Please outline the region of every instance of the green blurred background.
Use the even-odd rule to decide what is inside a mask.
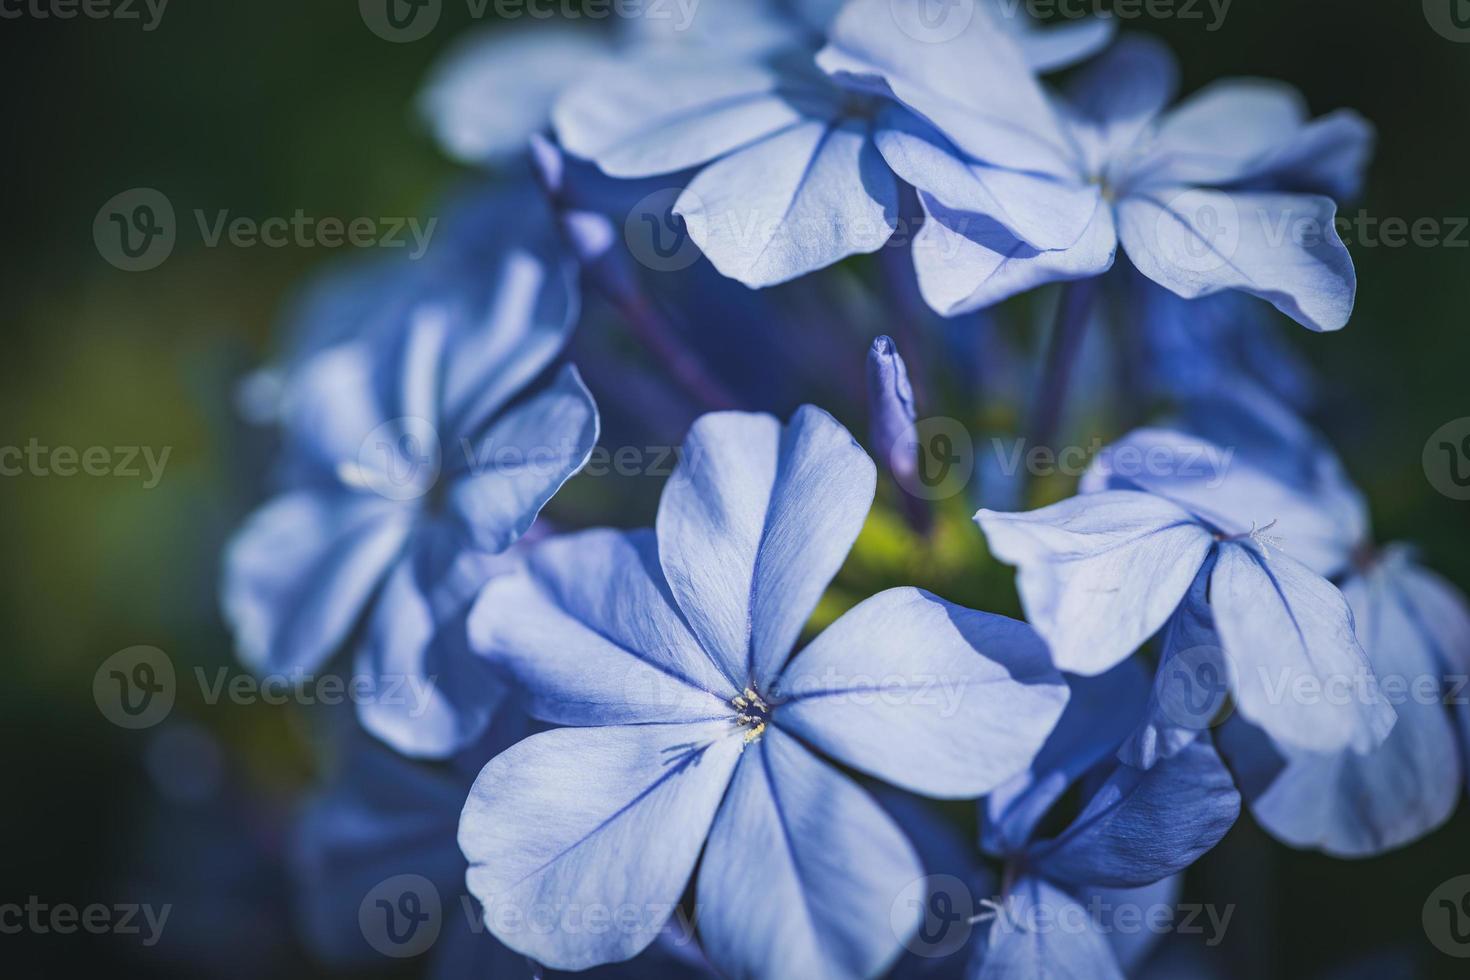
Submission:
[[[181,672],[231,666],[230,643],[215,608],[218,547],[259,494],[267,458],[259,439],[235,420],[233,384],[270,352],[271,324],[302,279],[349,250],[204,247],[190,217],[194,208],[250,216],[424,216],[456,169],[435,150],[411,103],[433,59],[472,20],[463,1],[447,0],[439,28],[417,43],[389,44],[367,30],[352,0],[173,0],[152,32],[136,21],[3,19],[7,256],[0,268],[0,317],[8,338],[0,364],[0,445],[169,447],[163,481],[145,490],[140,477],[0,477],[0,536],[9,559],[0,608],[10,667],[0,691],[6,777],[0,840],[0,903],[36,895],[53,902],[175,901],[209,925],[149,951],[125,937],[0,936],[0,961],[21,965],[13,975],[55,975],[112,964],[147,974],[309,973],[311,967],[289,936],[278,865],[285,813],[314,768],[298,714],[282,707],[208,705],[187,682],[167,726],[134,733],[109,725],[92,700],[93,673],[111,653],[141,643],[165,649]],[[1200,21],[1133,21],[1174,45],[1189,90],[1222,75],[1262,74],[1298,85],[1316,112],[1352,106],[1376,123],[1381,137],[1362,209],[1377,219],[1470,217],[1465,107],[1470,91],[1470,47],[1435,34],[1415,0],[1235,0],[1219,32]],[[1458,248],[1354,247],[1361,288],[1354,322],[1338,336],[1313,336],[1284,324],[1327,381],[1326,427],[1371,500],[1379,539],[1418,543],[1428,563],[1461,585],[1470,584],[1470,507],[1434,492],[1420,464],[1424,443],[1441,424],[1470,413],[1465,367],[1470,358],[1470,233]],[[1362,976],[1456,971],[1427,947],[1419,921],[1421,902],[1440,880],[1470,871],[1470,821],[1463,813],[1448,827],[1403,853],[1349,865],[1271,845],[1246,819],[1191,880],[1192,893],[1239,905],[1226,942],[1210,956],[1234,975],[1314,976],[1382,954]],[[135,186],[161,189],[180,215],[180,239],[171,259],[151,272],[125,273],[104,262],[92,243],[92,218],[109,197]]]

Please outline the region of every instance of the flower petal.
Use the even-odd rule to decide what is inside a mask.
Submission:
[[[1122,761],[1141,770],[1151,768],[1161,759],[1172,757],[1190,744],[1213,724],[1230,691],[1230,668],[1214,626],[1207,595],[1213,563],[1212,557],[1196,578],[1182,604],[1165,625],[1160,636],[1160,657],[1144,719],[1117,753]]]
[[[1091,172],[1100,175],[1109,162],[1120,158],[1129,152],[1158,115],[1173,99],[1178,87],[1178,62],[1165,44],[1147,35],[1125,35],[1098,57],[1079,70],[1067,87],[1068,106],[1077,113],[1095,152],[1091,157]]]
[[[524,569],[491,581],[476,602],[467,622],[470,644],[525,689],[533,715],[563,724],[594,725],[695,721],[731,714],[730,700],[740,693],[700,648],[669,593],[658,564],[657,544],[651,531],[593,530],[546,540],[530,549]]]
[[[729,975],[741,977],[865,977],[881,975],[901,950],[902,932],[897,934],[889,916],[901,891],[925,874],[915,852],[894,822],[864,790],[779,730],[770,730],[744,754],[711,835],[696,891],[703,939],[712,959]],[[912,929],[922,922],[922,911],[914,909]]]
[[[1341,588],[1354,614],[1356,629],[1372,667],[1384,684],[1395,683],[1401,695],[1394,698],[1399,718],[1383,744],[1371,752],[1304,753],[1274,746],[1264,733],[1241,724],[1230,725],[1222,747],[1242,775],[1242,786],[1254,816],[1273,836],[1295,847],[1317,849],[1341,858],[1377,855],[1417,840],[1444,823],[1458,804],[1462,782],[1456,734],[1441,700],[1444,669],[1428,634],[1435,627],[1420,619],[1407,596],[1414,588],[1404,556],[1395,556],[1365,575],[1351,577]]]
[[[818,65],[839,81],[857,88],[888,93],[934,125],[969,158],[997,166],[1071,179],[1078,177],[1080,162],[1053,108],[1014,39],[997,26],[990,11],[974,7],[946,12],[945,22],[968,16],[957,33],[925,23],[926,14],[921,3],[893,3],[889,0],[849,0],[829,32],[829,43],[817,56]]]
[[[552,383],[498,417],[485,433],[473,441],[466,440],[458,447],[464,455],[453,472],[447,474],[449,507],[467,535],[480,549],[494,554],[503,551],[528,530],[546,503],[587,463],[598,439],[599,419],[596,406],[574,366],[564,366]]]
[[[1309,751],[1334,751],[1349,747],[1363,753],[1382,743],[1394,724],[1395,712],[1382,695],[1354,633],[1352,613],[1341,593],[1330,583],[1290,556],[1274,551],[1268,557],[1251,544],[1235,541],[1221,543],[1210,583],[1210,604],[1234,677],[1236,702],[1240,713],[1286,745]]]
[[[1028,769],[988,795],[982,804],[982,847],[989,853],[1000,858],[1018,856],[1032,839],[1035,829],[1055,802],[1085,774],[1110,756],[1144,712],[1149,682],[1139,659],[1131,658],[1097,677],[1074,676],[1067,679],[1070,697],[1060,721]]]
[[[1029,622],[1047,639],[1059,669],[1090,675],[1100,674],[1123,660],[1159,629],[1179,605],[1213,545],[1212,535],[1185,511],[1167,500],[1132,491],[1108,491],[1074,498],[1029,513],[1007,514],[983,510],[976,515],[994,554],[1000,560],[1019,567],[1018,585]]]
[[[1159,187],[1125,197],[1118,206],[1119,237],[1133,264],[1147,277],[1188,300],[1234,288],[1271,302],[1277,309],[1314,331],[1332,331],[1344,327],[1352,314],[1356,291],[1356,277],[1352,261],[1335,227],[1336,206],[1328,197]]]
[[[483,906],[486,927],[506,945],[554,969],[575,970],[631,958],[657,938],[683,893],[744,745],[729,722],[700,725],[646,725],[600,728],[566,728],[532,736],[490,761],[474,784],[460,820],[459,844],[469,862],[468,887]]]
[[[1067,701],[1067,687],[1051,664],[1045,644],[1028,625],[1007,618],[960,607],[916,588],[891,589],[865,600],[831,625],[795,658],[776,684],[774,724],[799,736],[838,761],[911,791],[943,798],[977,798],[1026,768],[1051,732]]]
[[[1117,244],[1111,208],[1099,202],[1081,239],[1071,247],[1050,251],[1035,250],[983,215],[949,210],[927,194],[919,194],[927,217],[913,243],[913,257],[921,292],[929,306],[943,316],[954,316],[989,307],[1003,300],[1047,283],[1092,278],[1113,267]]]
[[[1142,428],[1112,444],[1092,463],[1084,485],[1090,488],[1136,489],[1169,499],[1227,535],[1248,535],[1254,530],[1268,535],[1271,544],[1322,574],[1331,577],[1343,569],[1363,538],[1364,529],[1359,508],[1330,505],[1339,499],[1325,472],[1310,475],[1311,487],[1293,486],[1255,464],[1261,456],[1235,452],[1239,443],[1233,440],[1228,449],[1189,433],[1163,428]]]
[[[1135,171],[1153,181],[1192,185],[1226,184],[1250,173],[1259,162],[1294,138],[1306,120],[1308,110],[1300,93],[1290,85],[1270,80],[1250,78],[1218,80],[1180,103],[1161,120],[1146,154],[1138,161]]]
[[[660,560],[671,590],[692,629],[738,691],[751,684],[763,689],[781,669],[823,592],[844,561],[864,523],[876,490],[876,466],[838,422],[821,409],[804,405],[784,428],[770,415],[713,412],[696,421],[686,441],[681,461],[662,494],[657,521]]]
[[[1028,859],[1038,871],[1051,879],[1079,884],[1131,888],[1150,884],[1185,869],[1221,840],[1239,814],[1240,799],[1232,778],[1207,738],[1198,739],[1179,753],[1145,771],[1120,764],[1090,798],[1082,813],[1061,835],[1032,849]]]
[[[949,210],[983,216],[1036,250],[1063,249],[1078,244],[1092,221],[1102,197],[1096,185],[1008,170],[970,160],[930,124],[897,107],[889,107],[880,112],[873,137],[884,159],[897,175]]]
[[[778,284],[827,266],[850,255],[871,253],[884,245],[897,227],[898,184],[871,142],[866,121],[835,118],[807,120],[711,164],[695,177],[675,203],[674,212],[684,218],[691,237],[720,272],[754,289]]]
[[[316,672],[344,643],[409,535],[411,514],[392,503],[372,496],[335,492],[312,493],[302,491],[276,497],[256,512],[230,542],[225,553],[221,600],[225,619],[231,624],[240,658],[253,670],[262,673]]]
[[[552,111],[557,135],[568,153],[595,161],[606,174],[619,177],[641,177],[678,172],[709,161],[805,120],[804,114],[780,95],[781,72],[761,65],[711,58],[706,54],[648,58],[595,73],[563,94]]]
[[[528,29],[477,33],[455,43],[435,68],[419,100],[420,109],[446,153],[463,164],[489,164],[523,151],[531,136],[547,127],[554,100],[567,83],[596,68],[611,52],[596,32],[555,23]]]
[[[1024,876],[1013,885],[984,942],[977,950],[967,974],[975,980],[1008,980],[1025,977],[1045,977],[1051,980],[1124,980],[1110,944],[1096,923],[1077,899],[1039,877]]]
[[[365,728],[407,756],[441,760],[463,749],[479,737],[504,698],[505,688],[482,659],[473,655],[468,645],[465,622],[472,602],[487,580],[512,568],[512,559],[466,549],[455,530],[440,523],[422,528],[384,582],[355,661],[355,682],[371,682],[370,695],[356,701],[358,717]]]

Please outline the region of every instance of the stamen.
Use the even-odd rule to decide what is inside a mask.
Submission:
[[[738,727],[745,728],[744,741],[747,745],[759,738],[764,733],[770,714],[770,708],[762,698],[751,688],[747,687],[742,694],[733,698],[730,703],[736,710],[735,720]]]

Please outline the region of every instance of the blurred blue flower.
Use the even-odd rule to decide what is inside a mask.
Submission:
[[[787,663],[804,625],[859,533],[874,496],[875,467],[844,429],[818,408],[805,407],[784,427],[772,416],[717,412],[696,422],[660,504],[656,532],[595,530],[547,541],[530,552],[524,570],[491,582],[470,615],[471,642],[526,689],[534,715],[569,727],[534,736],[497,757],[482,772],[465,807],[459,838],[490,928],[504,943],[556,968],[575,969],[627,958],[644,948],[663,926],[704,851],[695,897],[704,947],[719,970],[742,976],[870,976],[894,960],[909,922],[889,920],[895,897],[923,871],[903,833],[864,791],[823,757],[921,794],[960,799],[982,794],[1027,766],[1061,712],[1066,692],[1027,625],[958,607],[916,589],[893,589],[857,605]],[[614,911],[616,928],[527,930],[505,926],[546,905]]]
[[[914,241],[914,259],[926,301],[949,315],[983,307],[1047,282],[1092,278],[1110,269],[1120,240],[1134,266],[1153,281],[1187,299],[1235,289],[1261,297],[1313,330],[1338,330],[1351,314],[1356,283],[1352,262],[1334,227],[1336,206],[1328,195],[1355,192],[1372,139],[1371,128],[1355,114],[1340,112],[1308,123],[1299,95],[1286,87],[1255,80],[1219,82],[1161,117],[1177,86],[1177,66],[1165,48],[1145,37],[1125,37],[1070,81],[1065,99],[1054,98],[1034,80],[1013,40],[980,15],[954,38],[929,38],[884,13],[886,0],[854,0],[844,10],[819,61],[828,72],[892,95],[913,113],[889,116],[876,138],[884,158],[898,175],[918,188],[928,219]]]
[[[1018,585],[1029,622],[1047,639],[1059,668],[1093,676],[1121,662],[1162,629],[1162,674],[1168,671],[1174,656],[1219,646],[1211,666],[1220,673],[1217,698],[1229,689],[1241,714],[1282,743],[1308,751],[1369,750],[1383,741],[1395,720],[1355,636],[1348,602],[1324,576],[1340,554],[1341,523],[1352,516],[1318,502],[1268,472],[1201,438],[1174,430],[1144,429],[1107,448],[1084,479],[1081,495],[1029,513],[979,512],[976,516],[996,557],[1019,568]],[[1156,737],[1187,744],[1209,719],[1193,725],[1171,725]],[[1325,693],[1350,680],[1359,690],[1353,698]],[[1303,688],[1316,688],[1317,697],[1297,697]],[[1140,752],[1157,751],[1151,740]]]
[[[992,793],[982,805],[982,847],[1008,864],[1002,894],[993,902],[990,929],[977,948],[967,976],[980,980],[1024,976],[1120,977],[1132,974],[1152,948],[1156,935],[1148,930],[1120,928],[1109,916],[1120,908],[1145,909],[1177,900],[1180,873],[1221,840],[1238,816],[1240,800],[1231,777],[1205,735],[1172,758],[1144,771],[1119,762],[1113,753],[1139,717],[1148,694],[1147,678],[1139,664],[1130,660],[1097,677],[1071,679],[1072,697],[1058,726],[1029,769]],[[1042,832],[1043,820],[1054,819],[1060,802],[1073,790],[1080,790],[1079,812],[1053,837]]]
[[[557,250],[513,233],[528,209],[522,201],[494,196],[465,202],[457,223],[446,226],[429,257],[402,267],[403,287],[360,333],[308,356],[291,371],[280,407],[288,473],[283,491],[254,514],[226,550],[221,602],[243,660],[260,674],[313,674],[340,650],[352,649],[355,672],[373,687],[358,702],[362,721],[375,733],[409,755],[445,756],[475,739],[492,713],[498,686],[465,647],[463,619],[472,598],[497,566],[497,557],[527,531],[545,502],[587,461],[597,437],[597,410],[573,367],[554,368],[576,318],[576,283]]]

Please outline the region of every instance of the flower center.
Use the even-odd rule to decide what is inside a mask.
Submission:
[[[738,726],[745,729],[744,740],[746,744],[753,742],[763,734],[770,718],[771,708],[751,687],[747,687],[741,695],[732,699],[731,704],[737,710],[736,721]]]

